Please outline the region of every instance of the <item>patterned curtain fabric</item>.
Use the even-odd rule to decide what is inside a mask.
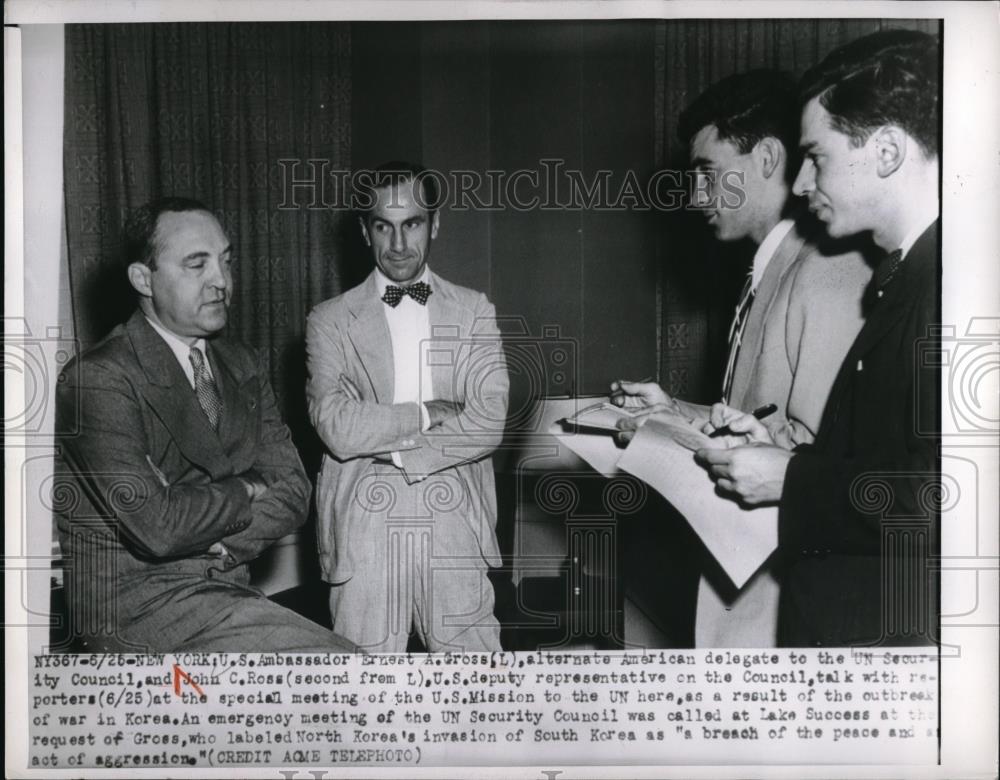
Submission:
[[[939,35],[938,20],[821,19],[787,20],[771,19],[660,21],[656,23],[654,57],[655,85],[654,91],[655,151],[657,167],[687,170],[686,146],[677,136],[677,120],[681,111],[711,84],[733,73],[759,68],[779,68],[797,77],[822,60],[833,48],[883,28],[908,28]],[[668,391],[682,397],[708,402],[720,399],[721,381],[726,353],[726,335],[742,278],[753,251],[747,245],[723,246],[702,229],[697,215],[681,211],[663,215],[658,247],[662,270],[659,288],[659,379]]]
[[[219,24],[67,25],[66,32],[65,198],[71,284],[77,337],[86,348],[127,317],[134,304],[120,259],[120,231],[128,211],[155,197],[170,195],[198,197],[216,213],[235,248],[235,292],[228,333],[259,350],[269,370],[281,406],[296,433],[309,428],[301,411],[304,365],[303,332],[309,308],[350,286],[344,248],[346,211],[322,207],[333,199],[334,171],[350,168],[351,50],[348,24]],[[308,179],[326,173],[329,192],[316,191],[315,208],[306,208],[312,197],[302,187],[295,192],[296,208],[290,202],[286,178]]]

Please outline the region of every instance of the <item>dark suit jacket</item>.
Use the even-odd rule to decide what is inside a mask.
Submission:
[[[211,428],[174,354],[138,310],[126,324],[116,327],[105,339],[67,366],[57,388],[60,458],[55,498],[61,548],[67,564],[67,588],[75,631],[94,647],[121,650],[127,645],[169,647],[187,644],[220,619],[220,612],[240,608],[236,595],[249,589],[247,563],[306,520],[310,484],[279,415],[265,371],[248,348],[220,338],[209,342],[208,355],[224,404],[218,435]],[[252,506],[239,476],[253,469],[269,488]],[[229,552],[225,557],[208,549],[218,542]]]
[[[835,382],[814,444],[798,448],[788,467],[779,512],[779,546],[787,565],[779,612],[779,642],[785,646],[876,644],[922,644],[937,638],[937,581],[930,571],[938,548],[938,486],[940,482],[940,370],[930,329],[940,322],[940,257],[937,222],[916,241],[893,277],[879,288],[887,269],[880,266],[866,295],[870,307],[865,324],[851,348]]]

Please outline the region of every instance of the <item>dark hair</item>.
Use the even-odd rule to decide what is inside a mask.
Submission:
[[[715,125],[720,139],[732,142],[742,154],[749,153],[763,137],[772,137],[782,142],[789,156],[797,150],[799,113],[794,81],[781,71],[760,69],[733,75],[716,82],[695,99],[680,115],[678,123],[678,134],[681,141],[689,144],[694,136],[706,126]]]
[[[418,204],[432,214],[439,208],[439,187],[435,174],[419,164],[403,161],[391,161],[382,164],[373,171],[362,171],[356,178],[358,184],[369,206],[361,211],[365,216],[369,216],[376,202],[372,194],[375,190],[398,185],[404,182],[411,181],[419,182],[421,189]]]
[[[183,197],[166,197],[154,200],[135,209],[129,215],[124,226],[122,243],[125,266],[135,262],[140,262],[155,270],[155,244],[154,239],[158,220],[161,215],[168,212],[182,212],[199,211],[212,212],[202,203],[194,199]]]
[[[897,29],[878,32],[856,40],[832,52],[819,64],[804,74],[800,87],[800,100],[802,107],[816,96],[830,115],[832,127],[849,137],[855,146],[861,146],[879,126],[890,124],[900,127],[916,140],[928,156],[937,157],[940,120],[939,80],[939,47],[935,37],[921,32]]]

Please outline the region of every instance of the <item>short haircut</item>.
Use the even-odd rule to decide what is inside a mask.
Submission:
[[[800,87],[800,102],[803,106],[818,95],[820,105],[829,113],[833,128],[848,136],[856,147],[864,144],[875,130],[884,125],[897,125],[916,140],[928,157],[937,157],[939,145],[940,109],[939,88],[940,59],[937,38],[921,32],[895,29],[878,32],[856,40],[832,52],[819,64],[804,74]]]
[[[699,131],[708,126],[715,126],[720,139],[729,141],[735,145],[741,154],[748,154],[763,137],[773,137],[781,142],[790,156],[798,149],[799,110],[794,80],[789,76],[777,70],[754,70],[727,77],[710,86],[681,113],[678,123],[678,134],[681,141],[688,144]]]
[[[123,233],[123,255],[126,266],[136,262],[142,263],[155,271],[155,233],[159,217],[164,213],[200,211],[211,213],[207,206],[194,199],[183,197],[164,197],[150,202],[133,210],[126,221]]]
[[[432,214],[439,209],[439,189],[437,180],[434,174],[420,164],[404,161],[391,161],[382,164],[373,171],[360,172],[358,185],[366,197],[378,189],[393,186],[409,181],[419,182],[421,188],[418,204]],[[374,198],[370,198],[369,207],[363,210],[363,215],[367,218],[374,208]]]

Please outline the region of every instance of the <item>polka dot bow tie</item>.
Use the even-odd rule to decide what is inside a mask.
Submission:
[[[399,303],[404,295],[408,295],[419,304],[425,305],[432,291],[430,286],[424,282],[418,282],[407,287],[401,287],[393,285],[387,285],[381,300],[391,307],[395,308]]]

